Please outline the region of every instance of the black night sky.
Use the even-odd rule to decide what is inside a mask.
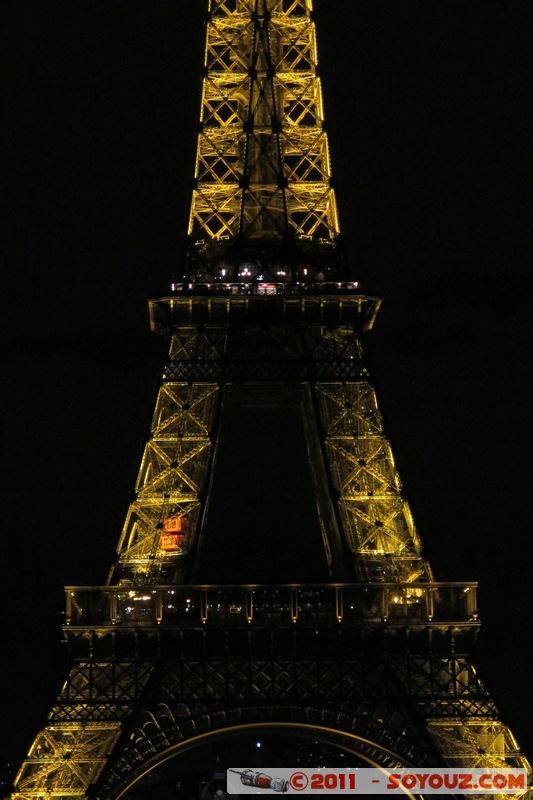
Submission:
[[[533,754],[530,654],[533,650],[531,567],[532,562],[530,465],[531,349],[530,197],[526,178],[530,147],[526,117],[531,100],[532,3],[528,0],[316,0],[320,65],[341,222],[356,278],[385,297],[375,330],[367,338],[366,349],[396,460],[429,559],[439,580],[479,580],[482,629],[478,665],[499,706],[530,758]],[[131,495],[165,350],[148,329],[147,298],[165,290],[185,233],[192,177],[203,43],[203,0],[4,0],[2,11],[5,102],[9,122],[5,160],[8,169],[2,275],[7,285],[2,316],[3,486],[1,549],[2,649],[0,668],[0,763],[20,760],[53,700],[61,670],[60,633],[63,585],[104,583]]]

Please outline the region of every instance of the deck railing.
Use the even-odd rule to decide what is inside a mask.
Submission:
[[[362,584],[262,585],[122,586],[66,587],[66,625],[77,627],[142,626],[187,627],[197,625],[217,626],[247,623],[261,625],[294,623],[314,625],[326,621],[354,626],[383,624],[405,626],[477,623],[476,583],[432,583],[415,584],[393,583]]]

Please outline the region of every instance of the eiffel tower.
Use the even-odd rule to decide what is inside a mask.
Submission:
[[[475,582],[437,583],[426,559],[400,481],[361,348],[361,335],[373,326],[381,302],[353,281],[341,242],[323,114],[311,0],[209,0],[202,97],[187,247],[169,294],[150,301],[151,327],[169,339],[169,352],[131,503],[105,587],[66,587],[66,633],[71,671],[16,777],[13,799],[48,798],[188,797],[192,790],[187,777],[204,765],[234,766],[260,742],[273,761],[292,766],[338,765],[421,766],[529,767],[471,662],[479,625]],[[183,792],[175,788],[178,776],[185,776]]]

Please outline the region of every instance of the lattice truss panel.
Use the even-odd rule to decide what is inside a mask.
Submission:
[[[212,429],[218,398],[218,387],[216,383],[187,383],[164,379],[158,395],[152,422],[150,438],[145,446],[136,484],[136,499],[130,504],[118,549],[121,576],[143,580],[160,577],[161,567],[170,560],[175,560],[189,551],[195,536],[201,507],[200,494],[203,488],[210,454]],[[175,333],[171,341],[170,362],[165,374],[166,379],[174,372],[173,364],[208,359],[219,360],[220,356],[215,343],[204,332],[191,329],[184,329]],[[168,553],[161,548],[164,525],[172,519],[180,519],[180,547]]]
[[[393,672],[405,695],[411,698],[418,708],[419,714],[423,717],[453,718],[458,716],[494,719],[498,713],[494,702],[477,674],[473,665],[469,659],[462,657],[431,656],[430,658],[404,658],[391,660],[391,665]]]
[[[10,796],[15,800],[30,800],[30,798],[72,798],[85,797],[88,788],[99,776],[119,736],[120,728],[118,721],[101,723],[89,722],[83,724],[75,723],[49,724],[37,737],[15,780],[15,792]]]
[[[319,379],[323,376],[345,378],[357,376],[364,377],[368,371],[363,366],[361,345],[359,340],[353,333],[353,328],[349,326],[339,326],[332,329],[321,326],[311,326],[306,329],[305,335],[307,352],[312,368],[312,375]]]
[[[235,332],[232,338],[231,356],[232,360],[258,363],[285,360],[294,365],[295,360],[301,360],[303,356],[301,342],[301,335],[290,326],[274,326],[265,328],[250,325]]]
[[[51,713],[50,720],[55,723],[60,722],[115,721],[129,716],[132,708],[141,695],[153,671],[153,663],[132,659],[128,661],[78,661],[73,664]]]
[[[531,782],[531,766],[521,752],[511,731],[507,726],[496,720],[487,720],[473,716],[446,720],[428,720],[426,727],[449,766],[457,767],[497,769],[506,768],[522,768],[527,770]],[[517,791],[514,797],[533,797],[533,788]],[[508,797],[508,795],[480,794],[471,797],[499,798]]]
[[[360,576],[364,580],[389,580],[414,581],[422,576],[431,579],[430,566],[421,558],[421,545],[408,504],[401,492],[401,484],[389,442],[384,434],[382,420],[372,386],[366,381],[337,383],[318,382],[316,390],[321,425],[324,433],[326,454],[334,486],[338,493],[338,506],[348,546],[355,557]]]
[[[191,700],[203,702],[237,700],[297,700],[314,698],[339,703],[358,700],[408,698],[418,717],[455,719],[460,715],[466,718],[493,720],[497,714],[494,703],[467,659],[438,657],[392,659],[390,663],[381,658],[353,659],[347,657],[325,658],[296,657],[289,659],[283,657],[245,660],[241,658],[223,659],[213,657],[206,661],[183,660],[178,664],[166,666],[162,689],[171,697],[181,696]]]
[[[275,379],[293,380],[305,377],[305,364],[303,357],[302,336],[290,326],[273,326],[266,329],[254,326],[248,326],[234,332],[228,352],[228,357],[226,367],[228,380],[250,380],[257,381]]]
[[[225,238],[239,233],[246,236],[278,238],[291,232],[301,236],[334,239],[339,230],[335,196],[330,184],[331,171],[327,137],[323,127],[323,109],[320,82],[316,74],[317,57],[315,27],[311,20],[312,0],[210,0],[206,39],[205,70],[202,91],[200,132],[198,138],[196,168],[189,228],[194,240]]]

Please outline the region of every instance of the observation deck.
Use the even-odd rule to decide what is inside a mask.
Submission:
[[[390,583],[257,585],[194,585],[66,587],[66,625],[70,627],[148,626],[187,627],[198,625],[222,625],[238,623],[265,625],[336,623],[352,627],[381,624],[392,626],[465,625],[479,625],[476,601],[477,583],[451,583],[433,582],[424,584]]]

